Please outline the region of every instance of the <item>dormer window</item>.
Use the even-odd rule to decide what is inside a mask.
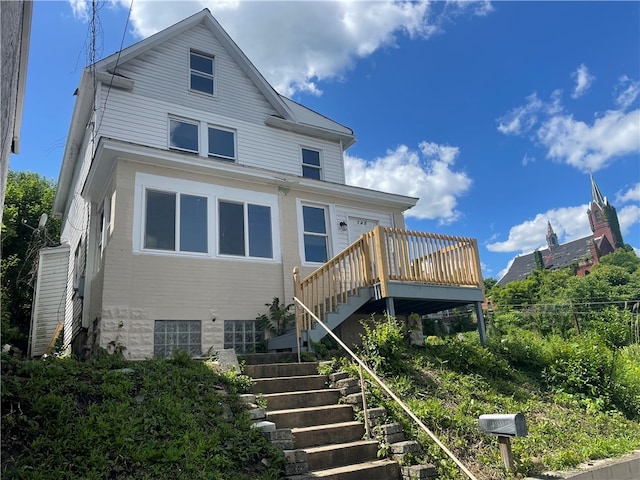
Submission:
[[[302,148],[302,171],[303,177],[311,178],[321,180],[321,164],[320,153],[319,151],[305,148]]]
[[[190,53],[190,89],[196,91],[212,95],[214,94],[214,57],[192,51]]]

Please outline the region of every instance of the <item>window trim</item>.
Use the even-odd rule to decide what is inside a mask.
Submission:
[[[213,124],[208,123],[206,131],[207,131],[207,156],[210,158],[215,158],[235,163],[237,162],[237,134],[235,129],[228,128]],[[234,154],[232,158],[228,156],[214,153],[211,152],[211,144],[209,140],[209,133],[211,129],[231,133],[233,136],[233,144]]]
[[[272,260],[274,257],[275,245],[274,247],[273,216],[273,209],[272,205],[239,200],[233,200],[218,196],[216,200],[216,212],[218,216],[216,225],[218,234],[217,241],[217,254],[219,257],[232,258],[241,258],[259,260]],[[231,204],[241,205],[243,208],[243,225],[244,255],[238,255],[221,252],[221,242],[219,241],[220,225],[220,214],[219,210],[221,202]],[[269,208],[271,225],[271,257],[266,257],[250,256],[251,247],[250,240],[249,205]]]
[[[324,204],[306,201],[298,199],[298,225],[299,247],[300,260],[303,266],[317,266],[327,262],[319,262],[309,261],[306,259],[305,244],[305,236],[307,233],[304,229],[304,211],[303,207],[309,207],[323,209],[325,216],[325,223],[327,243],[327,261],[332,258],[333,252],[335,249],[334,240],[331,227],[332,223],[332,220],[335,216],[331,205]],[[310,233],[315,235],[314,231]]]
[[[147,173],[137,172],[135,178],[133,217],[132,251],[134,255],[155,255],[179,257],[196,257],[227,261],[277,264],[282,263],[282,256],[280,234],[280,204],[277,194],[258,192],[230,187],[218,184],[208,184],[179,178],[165,177]],[[208,238],[207,247],[208,253],[188,252],[173,250],[156,250],[144,248],[146,204],[145,193],[147,189],[162,191],[169,193],[203,196],[207,198],[207,234]],[[230,201],[237,203],[246,203],[270,207],[271,222],[272,258],[225,255],[218,255],[218,232],[217,203],[218,199]]]
[[[145,187],[143,193],[143,209],[142,234],[142,241],[141,246],[144,251],[164,253],[171,253],[200,256],[208,256],[210,249],[209,228],[210,220],[209,209],[210,211],[209,199],[206,195],[189,193],[185,192],[152,187]],[[170,249],[154,248],[146,247],[146,233],[147,193],[151,191],[163,194],[169,194],[174,196],[174,248]],[[182,249],[182,196],[200,197],[205,199],[207,208],[206,217],[207,227],[206,232],[207,236],[206,243],[206,251],[202,252]]]
[[[323,180],[324,178],[323,157],[321,149],[304,146],[301,146],[300,150],[301,168],[301,174],[304,178],[308,178],[316,180]],[[312,165],[314,164],[305,163],[304,158],[304,150],[312,152],[317,152],[318,156],[319,165]],[[319,178],[317,179],[313,177],[305,176],[304,173],[305,168],[316,170],[319,172]]]
[[[216,66],[215,55],[206,53],[195,49],[189,49],[188,64],[188,90],[193,93],[205,95],[211,97],[216,97]],[[191,56],[192,54],[203,58],[211,60],[212,66],[212,73],[209,75],[208,73],[192,68],[191,61]],[[205,78],[210,78],[212,81],[212,92],[205,91],[196,89],[192,87],[191,77],[194,72],[198,75]]]
[[[201,122],[197,121],[198,120],[189,119],[172,115],[168,115],[168,124],[167,139],[168,149],[172,151],[186,152],[191,153],[199,154],[201,149],[200,135],[201,137],[200,126]],[[172,122],[177,122],[189,125],[192,125],[196,127],[197,137],[196,136],[197,149],[195,150],[174,146],[172,146],[172,135],[171,128]]]

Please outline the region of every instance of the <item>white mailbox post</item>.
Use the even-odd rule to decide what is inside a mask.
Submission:
[[[480,427],[485,433],[498,436],[500,452],[505,468],[511,471],[514,471],[514,466],[510,437],[527,436],[528,432],[524,415],[520,413],[517,414],[486,414],[479,417]]]

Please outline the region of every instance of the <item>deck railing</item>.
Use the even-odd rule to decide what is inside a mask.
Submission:
[[[394,228],[377,226],[371,231],[362,235],[359,239],[308,276],[301,280],[298,266],[294,270],[294,294],[320,318],[325,319],[327,313],[335,312],[340,303],[346,303],[349,295],[357,294],[359,288],[377,286],[381,298],[387,297],[389,282],[401,282],[482,288],[482,281],[477,240],[470,238],[427,233]],[[302,330],[309,330],[313,321],[308,313],[297,310],[298,339]]]

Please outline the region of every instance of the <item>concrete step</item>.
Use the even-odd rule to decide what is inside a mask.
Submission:
[[[288,362],[297,362],[298,358],[296,353],[255,353],[251,354],[238,354],[238,361],[242,362],[246,365],[261,364],[270,364]]]
[[[353,407],[349,405],[335,404],[337,405],[327,405],[303,408],[298,408],[266,412],[267,420],[275,423],[277,428],[283,428],[306,427],[317,425],[322,425],[346,422],[353,420]]]
[[[308,461],[309,470],[322,470],[358,463],[373,461],[377,459],[377,453],[379,446],[378,442],[374,440],[362,440],[349,443],[319,446],[306,449]]]
[[[260,393],[264,394],[290,392],[299,391],[318,390],[326,387],[328,379],[328,375],[306,375],[304,376],[278,377],[262,378],[254,379],[253,393]]]
[[[367,462],[310,472],[313,478],[321,478],[327,480],[400,480],[400,467],[396,462],[389,460],[376,460]]]
[[[314,375],[318,375],[318,362],[304,362],[300,363],[286,363],[264,364],[244,365],[244,373],[254,379],[261,378],[286,377],[297,376]]]
[[[364,426],[361,422],[353,421],[324,425],[319,425],[297,428],[292,428],[291,431],[294,437],[295,448],[302,449],[324,445],[346,443],[361,440],[365,432]]]
[[[298,408],[312,407],[326,405],[333,405],[337,404],[341,396],[340,390],[336,389],[322,389],[318,390],[314,390],[298,392],[287,392],[267,394],[263,396],[268,410],[280,410]]]

